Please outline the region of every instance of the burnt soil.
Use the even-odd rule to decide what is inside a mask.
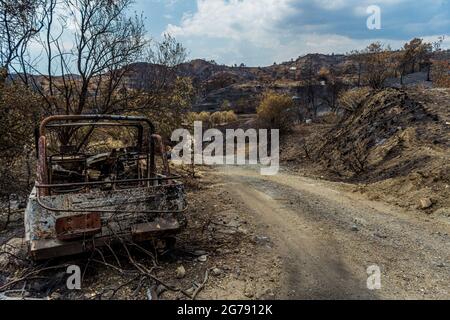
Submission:
[[[255,168],[240,167],[200,168],[196,178],[186,179],[190,206],[187,215],[189,222],[187,229],[178,236],[176,246],[168,249],[163,243],[143,243],[125,250],[120,243],[92,254],[34,264],[27,260],[25,249],[21,248],[23,231],[23,212],[17,211],[8,227],[0,232],[0,244],[8,242],[20,247],[11,251],[8,246],[0,248],[0,288],[17,281],[0,292],[20,298],[61,299],[187,299],[286,299],[449,299],[450,267],[449,127],[450,91],[440,89],[405,91],[390,89],[376,93],[357,113],[336,123],[335,119],[322,119],[319,123],[298,126],[282,140],[282,167],[279,176],[263,177]],[[66,288],[66,267],[71,264],[79,265],[83,273],[82,291],[71,291]],[[378,266],[382,274],[380,290],[368,290],[367,285],[367,267]],[[420,200],[430,198],[431,206],[421,209]],[[137,272],[142,267],[149,271],[150,275]]]
[[[345,116],[337,123],[322,119],[321,123],[297,126],[292,133],[286,136],[282,144],[282,157],[284,164],[294,172],[321,179],[351,183],[362,193],[373,199],[379,199],[406,208],[418,208],[420,199],[430,199],[433,205],[424,211],[430,214],[435,212],[441,214],[450,208],[450,89],[412,89],[407,91],[396,89],[387,89],[375,93],[353,114]]]

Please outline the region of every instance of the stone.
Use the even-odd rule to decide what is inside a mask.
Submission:
[[[249,289],[246,289],[244,292],[244,296],[250,299],[254,297],[254,293]]]
[[[223,271],[221,269],[217,268],[213,268],[211,272],[213,276],[216,276],[217,277],[223,274]]]
[[[184,267],[185,266],[179,266],[176,271],[176,277],[179,279],[181,279],[185,277],[186,275],[186,271]]]
[[[220,229],[217,231],[223,234],[229,235],[233,235],[237,234],[238,231],[236,229],[232,228],[227,228],[223,229]]]
[[[433,206],[433,204],[430,198],[424,198],[420,199],[420,208],[423,210],[427,209]]]
[[[378,232],[374,234],[374,236],[382,239],[386,239],[387,237],[387,236],[381,233],[378,233]]]
[[[207,254],[207,252],[203,250],[195,250],[194,253],[195,256],[202,256]]]
[[[196,259],[200,262],[206,262],[208,258],[207,255],[203,255],[199,257]]]
[[[248,233],[249,233],[247,229],[240,227],[238,228],[238,232],[244,235],[248,235]]]
[[[235,220],[230,221],[227,225],[229,227],[233,228],[237,228],[241,226],[241,223]]]
[[[275,296],[272,290],[273,289],[267,288],[261,288],[261,290],[256,293],[256,299],[260,300],[261,299],[265,297],[272,298]]]
[[[57,292],[53,292],[50,296],[50,300],[60,300],[62,299],[62,295],[61,294]]]
[[[244,296],[250,299],[252,299],[255,295],[255,290],[251,284],[249,283],[248,283],[245,288],[244,292]]]
[[[269,244],[271,241],[269,237],[265,236],[255,236],[254,239],[255,243],[262,246],[263,245]]]

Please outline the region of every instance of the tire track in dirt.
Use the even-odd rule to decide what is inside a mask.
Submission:
[[[412,213],[405,214],[385,204],[366,200],[362,197],[339,189],[337,185],[316,181],[306,178],[283,174],[272,177],[262,177],[256,171],[244,168],[227,167],[220,168],[217,174],[226,180],[235,198],[244,204],[242,210],[247,210],[254,219],[255,224],[267,227],[265,232],[271,237],[284,264],[283,289],[279,294],[279,298],[300,299],[362,299],[395,298],[405,299],[416,298],[449,298],[450,230],[444,225],[426,221]],[[372,291],[367,289],[367,268],[374,264],[379,265],[382,271],[382,290]]]

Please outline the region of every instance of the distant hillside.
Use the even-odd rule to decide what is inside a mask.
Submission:
[[[163,66],[155,64],[140,62],[128,66],[129,70],[125,78],[125,86],[134,89],[154,89],[162,79],[172,81],[178,76],[191,78],[197,93],[196,99],[193,107],[194,111],[217,111],[224,105],[228,105],[237,112],[244,113],[254,112],[260,95],[268,89],[301,97],[306,95],[305,81],[312,75],[316,76],[322,68],[332,70],[334,76],[345,86],[352,86],[357,80],[357,66],[355,61],[348,55],[309,54],[287,62],[263,67],[231,66],[220,65],[212,61],[197,59],[179,65],[170,70]],[[321,110],[322,98],[327,95],[326,89],[316,82],[314,90],[318,93],[317,102]],[[418,84],[424,76],[419,73],[415,75],[405,76],[405,84]],[[450,60],[450,50],[436,53],[434,59],[445,60]],[[47,80],[43,76],[39,76],[36,83],[45,88]],[[389,78],[387,86],[398,86],[399,79],[395,78]]]
[[[315,74],[323,67],[335,70],[340,74],[352,73],[350,58],[344,55],[309,54],[292,61],[265,67],[255,67],[219,65],[213,62],[197,59],[181,64],[175,68],[174,76],[190,77],[199,92],[193,110],[200,111],[217,111],[225,102],[229,102],[237,112],[254,112],[256,97],[269,88],[274,90],[295,93],[293,89],[301,84],[303,71],[308,68]],[[158,65],[146,63],[136,63],[131,66],[131,71],[127,77],[127,85],[136,89],[143,89],[156,78],[166,76],[164,68]]]

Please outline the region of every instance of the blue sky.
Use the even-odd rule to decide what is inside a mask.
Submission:
[[[326,53],[344,53],[356,48],[362,48],[371,42],[377,40],[390,44],[395,48],[400,46],[406,41],[414,37],[422,37],[430,41],[442,35],[449,35],[443,46],[450,47],[450,0],[305,0],[136,0],[134,8],[138,13],[142,12],[147,17],[146,22],[149,35],[156,39],[160,38],[163,33],[170,33],[183,43],[190,53],[189,59],[199,58],[212,59],[225,64],[243,63],[253,66],[269,65],[275,62],[286,61],[304,54],[313,52]],[[369,5],[378,5],[381,10],[381,30],[368,30],[366,22],[369,15],[366,10]]]

